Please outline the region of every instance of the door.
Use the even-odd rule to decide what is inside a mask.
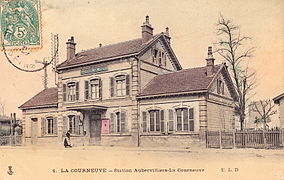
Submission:
[[[99,114],[91,114],[90,117],[90,144],[95,145],[100,145],[101,137],[101,115]]]
[[[37,129],[38,125],[38,119],[36,118],[32,118],[31,121],[31,144],[33,145],[37,144],[37,131],[38,127]]]

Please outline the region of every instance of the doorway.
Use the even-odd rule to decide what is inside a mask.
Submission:
[[[31,121],[31,143],[32,145],[36,145],[37,143],[37,135],[38,123],[38,119],[36,118],[32,118]]]
[[[100,145],[101,139],[101,114],[96,113],[92,113],[91,115],[90,113],[90,144],[93,145]]]

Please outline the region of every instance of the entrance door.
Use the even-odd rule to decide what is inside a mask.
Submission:
[[[35,145],[36,143],[37,145],[37,131],[38,127],[37,129],[38,125],[38,119],[36,118],[32,118],[31,121],[31,144]]]
[[[99,114],[91,114],[90,117],[90,144],[95,145],[100,145],[101,137],[101,115]]]

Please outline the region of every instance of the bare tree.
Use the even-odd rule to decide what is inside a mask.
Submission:
[[[258,115],[255,120],[255,123],[263,123],[263,127],[265,130],[268,126],[267,123],[271,121],[270,118],[273,115],[277,113],[277,111],[273,109],[275,105],[272,100],[268,99],[270,100],[261,100],[252,104],[252,111],[257,113]]]
[[[235,103],[235,110],[239,117],[240,121],[241,130],[245,129],[244,128],[244,123],[246,114],[246,110],[248,102],[251,97],[251,91],[255,84],[255,73],[251,71],[248,67],[248,59],[251,58],[255,48],[253,47],[246,48],[245,43],[252,38],[246,36],[242,36],[240,32],[240,28],[232,23],[232,21],[224,18],[221,14],[217,24],[217,31],[218,39],[216,51],[220,56],[224,58],[229,67],[229,71],[232,77],[234,85],[238,95],[238,99]]]

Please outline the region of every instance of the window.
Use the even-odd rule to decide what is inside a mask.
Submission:
[[[176,117],[177,115],[176,122],[176,130],[179,131],[194,131],[194,113],[193,108],[189,109],[187,108],[178,108],[180,109],[176,109]]]
[[[75,83],[70,83],[67,85],[68,89],[68,94],[67,98],[68,96],[68,101],[75,101],[75,95],[76,97],[75,91],[76,93],[75,88]]]
[[[129,76],[130,75],[117,75],[119,76],[111,77],[110,80],[110,95],[111,97],[118,96],[124,96],[129,95],[130,90],[129,81],[130,83]]]
[[[54,127],[53,129],[54,125],[53,118],[52,117],[48,117],[47,120],[47,134],[53,134],[54,130]]]
[[[75,115],[70,115],[69,117],[68,115],[69,122],[68,126],[69,124],[69,130],[71,134],[75,134],[75,126],[76,128],[75,119]]]
[[[164,115],[164,110],[151,110],[147,112],[142,112],[142,131],[145,132],[165,132],[166,130],[166,125]]]
[[[99,79],[95,79],[90,81],[91,91],[91,99],[97,99],[100,97],[99,93],[100,89],[99,85],[100,87],[100,81]]]
[[[120,75],[122,76],[116,76],[115,80],[116,82],[116,95],[118,96],[122,96],[126,95],[126,80],[124,75]]]
[[[160,111],[158,110],[151,110],[150,112],[149,110],[150,118],[150,132],[157,132],[161,130],[160,127],[161,127],[160,124],[161,126]]]
[[[112,113],[111,114],[111,122],[110,126],[111,126],[110,128],[112,133],[122,133],[126,132],[126,112],[124,111],[118,111],[120,112]]]
[[[64,84],[63,85],[63,101],[72,101],[79,100],[79,82],[70,82],[72,83]]]
[[[49,135],[57,134],[57,118],[55,117],[48,117],[44,118],[41,118],[41,126],[42,136]]]
[[[156,62],[158,55],[158,50],[156,49],[152,49],[152,59],[153,63],[157,63]]]
[[[220,94],[224,95],[224,82],[222,80],[218,79],[217,82],[217,93]]]
[[[159,58],[158,65],[161,66],[162,64],[162,62],[163,52],[159,51]]]

